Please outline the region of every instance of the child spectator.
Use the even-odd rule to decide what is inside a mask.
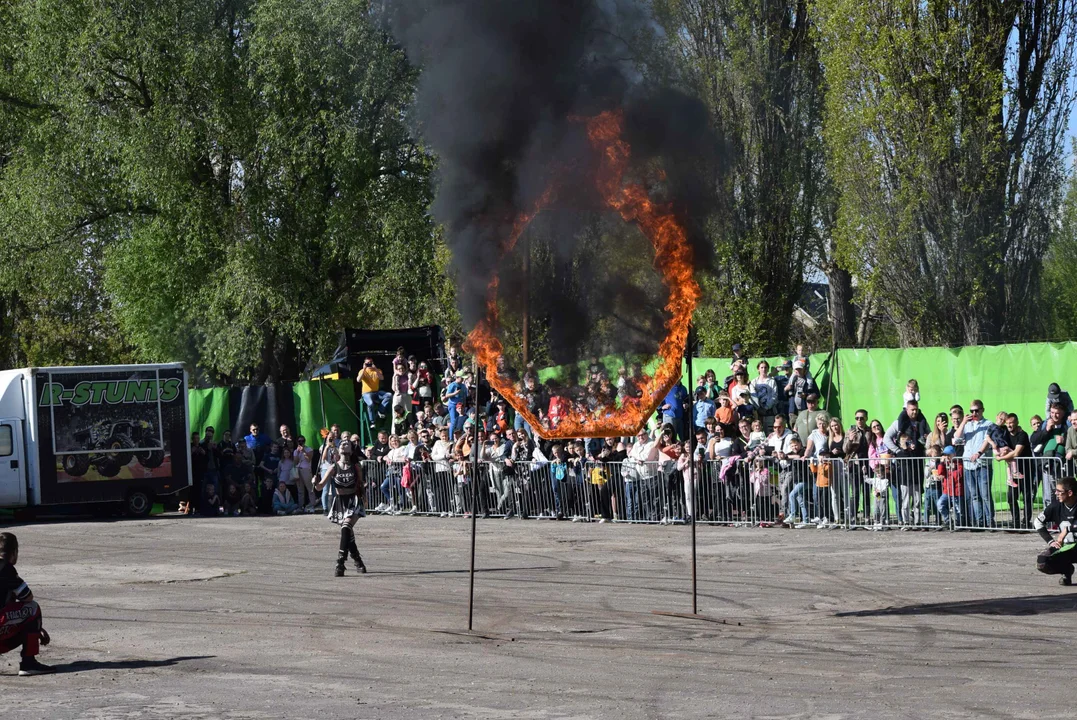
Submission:
[[[257,514],[257,508],[251,483],[247,482],[242,485],[242,492],[239,504],[240,514],[246,516],[253,516]]]
[[[751,485],[754,499],[756,522],[763,524],[769,524],[772,520],[772,490],[770,482],[770,471],[764,458],[760,457],[755,459],[749,477],[749,481]]]
[[[962,461],[957,457],[955,447],[948,446],[943,449],[942,475],[941,488],[942,493],[937,502],[937,509],[944,523],[949,523],[951,514],[955,525],[961,525],[964,515],[964,470]]]
[[[751,431],[748,438],[747,448],[749,452],[755,451],[766,443],[766,435],[763,429],[763,424],[761,420],[756,419],[751,422]]]
[[[216,491],[216,486],[211,483],[205,484],[205,494],[202,505],[201,514],[207,517],[217,517],[223,510],[220,498]]]
[[[240,505],[242,494],[239,487],[234,483],[228,483],[225,490],[224,499],[224,509],[225,515],[235,517],[240,515]]]
[[[264,456],[259,466],[263,474],[263,481],[259,498],[258,510],[263,514],[271,514],[274,489],[278,481],[278,474],[280,463],[280,446],[274,442],[270,447],[269,453]]]
[[[279,516],[291,515],[297,512],[299,508],[285,482],[281,481],[273,495],[273,510]]]
[[[910,379],[907,383],[905,391],[903,395],[903,404],[906,404],[912,401],[919,403],[920,399],[920,394],[917,379]]]
[[[926,525],[930,522],[930,517],[934,512],[936,524],[941,526],[941,514],[938,507],[943,473],[943,465],[941,461],[942,447],[934,444],[928,446],[926,450],[927,459],[924,464],[924,490],[922,504],[922,516]]]
[[[812,470],[815,474],[815,500],[817,517],[813,519],[819,529],[825,529],[831,527],[831,479],[833,475],[833,467],[828,446],[820,449],[810,465]]]
[[[790,440],[788,452],[779,454],[780,460],[779,472],[782,494],[788,493],[788,513],[786,517],[786,525],[794,524],[798,528],[808,527],[810,512],[806,501],[808,494],[808,484],[810,476],[808,462],[804,459],[803,444],[799,437],[794,434]],[[801,522],[797,523],[798,512]]]

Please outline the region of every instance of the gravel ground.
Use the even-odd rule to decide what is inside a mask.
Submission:
[[[1029,535],[766,530],[699,527],[699,618],[677,615],[691,612],[689,529],[522,521],[479,521],[474,634],[467,631],[469,521],[370,517],[355,528],[370,574],[332,577],[338,533],[323,517],[200,519],[167,516],[144,521],[61,522],[12,526],[23,547],[18,568],[41,602],[53,641],[40,658],[63,671],[52,677],[16,678],[17,656],[0,656],[0,706],[4,720],[54,718],[460,718],[911,717],[1072,717],[1073,650],[1061,642],[1077,608],[1077,588],[1063,588],[1033,570],[1040,539]]]

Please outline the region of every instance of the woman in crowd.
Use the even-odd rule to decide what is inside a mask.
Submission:
[[[394,514],[400,509],[396,499],[402,495],[402,489],[400,484],[404,464],[407,460],[407,448],[402,446],[397,435],[389,435],[389,452],[382,459],[385,464],[385,478],[381,485],[381,491],[384,501],[374,510]]]
[[[829,419],[828,430],[828,442],[827,446],[831,460],[832,469],[831,476],[831,506],[834,523],[839,523],[850,520],[849,513],[851,509],[855,512],[855,506],[850,508],[849,503],[850,493],[847,480],[848,475],[844,464],[845,454],[845,434],[840,418],[833,417]]]
[[[452,516],[453,512],[448,510],[449,504],[447,500],[455,495],[453,484],[451,460],[452,454],[452,445],[449,440],[448,428],[442,427],[437,430],[438,438],[434,443],[430,453],[430,458],[434,465],[434,482],[435,492],[438,496],[439,507],[444,508],[440,515],[444,517]]]
[[[940,412],[936,415],[933,428],[927,439],[926,446],[936,446],[943,448],[947,446],[947,437],[949,433],[948,418],[948,414]]]

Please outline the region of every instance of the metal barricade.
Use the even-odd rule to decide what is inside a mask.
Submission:
[[[999,529],[1017,531],[1028,531],[1032,529],[1032,520],[1054,499],[1054,481],[1068,474],[1065,461],[1060,458],[1042,458],[1030,457],[1006,461],[992,458],[962,459],[962,468],[964,503],[960,516],[955,518],[953,528],[963,530],[988,530]]]
[[[849,494],[850,512],[848,516],[848,527],[877,530],[900,529],[938,529],[949,527],[954,517],[955,502],[959,513],[961,501],[946,474],[948,462],[944,457],[904,456],[884,456],[876,458],[854,458],[845,460]]]

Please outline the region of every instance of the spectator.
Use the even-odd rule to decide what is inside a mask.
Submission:
[[[796,418],[799,428],[799,419],[798,414],[806,410],[812,410],[808,406],[808,398],[813,395],[818,401],[818,389],[814,380],[807,370],[805,360],[798,360],[793,363],[793,374],[786,383],[785,391],[788,398],[788,410],[791,417]],[[809,419],[809,427],[814,425],[814,416]]]
[[[677,382],[667,394],[660,408],[663,424],[670,424],[675,430],[679,438],[684,436],[683,422],[684,418],[684,407],[687,396],[687,392],[682,383]]]
[[[950,445],[943,449],[943,461],[941,467],[941,495],[937,502],[937,509],[944,523],[950,523],[951,512],[955,525],[961,525],[965,514],[964,485],[964,470],[962,461],[956,457],[956,449]]]
[[[293,473],[295,466],[294,455],[295,449],[293,440],[287,440],[280,444],[280,460],[277,471],[277,480],[284,483],[292,494],[292,498],[296,497],[298,474],[297,472]]]
[[[871,517],[871,494],[868,488],[870,481],[869,461],[870,433],[867,410],[859,409],[854,414],[854,423],[847,432],[844,451],[851,506],[851,515],[854,525],[860,517],[861,499],[863,497],[863,517],[866,523]]]
[[[736,433],[737,421],[736,414],[733,408],[727,393],[723,390],[720,394],[718,399],[719,405],[714,414],[718,424],[722,426],[727,435],[732,435]]]
[[[964,438],[956,436],[956,432],[957,428],[961,423],[965,416],[965,412],[961,405],[955,404],[950,409],[950,413],[951,427],[947,430],[945,446],[953,446],[958,456],[963,455],[964,442]]]
[[[1007,448],[996,455],[997,459],[1007,461],[1008,501],[1015,528],[1031,528],[1033,507],[1036,495],[1035,475],[1033,467],[1030,437],[1019,425],[1019,417],[1015,414],[1011,413],[1006,416]],[[1023,498],[1024,512],[1020,512],[1018,498]]]
[[[693,423],[695,429],[703,428],[707,419],[713,417],[717,408],[714,402],[708,398],[707,390],[703,385],[696,387],[696,396],[694,422]]]
[[[927,447],[938,446],[941,455],[942,449],[949,445],[949,441],[952,436],[948,422],[948,414],[940,412],[936,415],[933,428],[927,439]]]
[[[659,450],[657,442],[651,441],[647,429],[641,429],[636,436],[636,441],[632,446],[624,463],[622,473],[624,482],[626,517],[629,521],[637,521],[641,519],[652,519],[648,506],[654,494],[654,481]]]
[[[263,480],[259,497],[258,510],[264,514],[272,514],[272,497],[278,481],[278,472],[280,464],[280,446],[274,443],[270,445],[269,453],[264,456],[258,467],[262,473]]]
[[[1053,491],[1055,481],[1064,474],[1065,446],[1065,439],[1067,432],[1064,416],[1065,408],[1060,402],[1050,407],[1047,419],[1033,434],[1030,441],[1035,455],[1042,458],[1042,480],[1044,487],[1044,503],[1054,502]]]
[[[419,362],[415,374],[411,389],[412,397],[417,398],[416,402],[428,415],[432,415],[434,394],[434,379],[427,362]]]
[[[220,454],[216,443],[214,439],[215,431],[212,426],[207,426],[205,430],[204,438],[200,444],[204,459],[205,467],[203,479],[206,484],[211,484],[215,486],[220,486]]]
[[[721,391],[721,388],[718,383],[713,369],[708,369],[700,379],[698,386],[705,389],[707,398],[712,401],[716,401]]]
[[[803,457],[803,444],[800,438],[793,433],[789,433],[790,437],[788,452],[783,452],[780,456],[779,468],[780,488],[783,497],[788,496],[788,512],[785,516],[784,523],[799,528],[807,527],[810,516],[809,509],[806,502],[807,492],[808,466]],[[800,523],[796,522],[799,513]]]
[[[942,513],[939,507],[939,500],[941,496],[942,474],[942,447],[929,442],[925,451],[927,458],[924,464],[924,489],[922,501],[922,515],[925,525],[930,524],[931,514],[935,515],[936,525],[942,526]]]
[[[193,513],[199,510],[203,497],[203,485],[206,468],[206,453],[201,445],[198,432],[192,432],[190,439],[192,485],[188,493],[188,511]]]
[[[402,404],[408,412],[412,411],[411,380],[409,373],[409,361],[405,357],[404,348],[398,348],[396,355],[392,361],[393,373],[390,384],[393,395],[391,402],[391,408]]]
[[[466,406],[467,396],[467,388],[464,382],[464,373],[461,369],[456,375],[454,379],[448,384],[443,392],[442,401],[448,407],[448,422],[450,439],[455,438],[460,417],[460,411]]]
[[[771,427],[778,408],[778,390],[776,380],[769,375],[770,369],[769,363],[765,360],[761,360],[757,365],[757,377],[751,381],[749,386],[753,403],[762,421],[764,429],[769,431]]]
[[[786,389],[793,374],[792,361],[785,360],[782,365],[776,368],[774,376],[777,394],[777,412],[781,414],[787,414],[789,410],[789,400],[790,396]]]
[[[812,431],[817,425],[818,417],[827,415],[826,411],[818,409],[818,395],[814,392],[810,392],[804,398],[804,409],[796,416],[795,425],[795,430],[807,448],[808,438]]]
[[[908,400],[896,419],[887,430],[886,435],[887,444],[904,452],[911,450],[899,441],[900,435],[907,435],[910,442],[915,446],[911,448],[914,457],[924,457],[924,451],[930,430],[927,423],[919,411],[919,402],[915,400]]]
[[[214,483],[206,483],[204,496],[202,501],[201,514],[207,517],[217,517],[223,510],[221,499],[216,491],[216,487]]]
[[[316,508],[312,479],[313,450],[306,445],[306,438],[301,435],[297,439],[296,446],[293,452],[293,460],[298,478],[297,483],[298,491],[296,497],[297,502],[306,508],[306,512],[314,512]]]
[[[817,413],[815,416],[815,429],[808,436],[805,443],[805,458],[817,458],[823,450],[828,450],[829,441],[828,436],[828,430],[830,419],[825,413]]]
[[[751,388],[748,382],[748,375],[746,370],[738,370],[734,376],[734,382],[730,387],[729,392],[733,407],[739,418],[750,418],[755,416],[755,407],[752,402],[752,393]]]
[[[398,435],[406,433],[412,430],[416,427],[416,418],[414,413],[409,410],[407,405],[403,404],[398,404],[393,407],[393,415],[391,423],[391,433]]]
[[[1074,404],[1069,393],[1061,389],[1058,383],[1051,383],[1049,386],[1045,406],[1045,414],[1049,414],[1052,404],[1061,404],[1063,411],[1063,416],[1066,417],[1073,413],[1074,409]]]
[[[222,470],[222,479],[223,485],[226,489],[226,496],[231,494],[228,488],[233,485],[238,490],[245,484],[253,482],[253,475],[252,468],[246,465],[239,454],[233,454],[231,464]]]
[[[973,400],[970,409],[970,414],[964,417],[955,432],[954,439],[962,438],[964,442],[963,464],[965,473],[965,495],[970,499],[974,525],[979,528],[994,528],[994,510],[987,461],[980,462],[982,458],[991,456],[991,442],[988,434],[994,425],[983,417],[983,403],[979,400]]]
[[[358,379],[361,384],[362,396],[368,410],[368,418],[372,429],[378,420],[384,419],[388,413],[392,397],[390,392],[379,390],[384,379],[384,375],[381,369],[376,367],[371,357],[364,358],[363,368],[360,372]]]
[[[299,509],[299,505],[294,500],[290,490],[288,490],[286,482],[279,482],[277,490],[273,493],[273,511],[279,516],[291,515],[296,513]]]
[[[279,434],[276,442],[283,448],[288,441],[293,441],[293,439],[291,431],[287,424],[281,424],[279,428]]]
[[[240,506],[242,496],[241,487],[231,483],[226,485],[223,501],[224,512],[226,516],[237,517],[241,514]]]
[[[918,404],[920,400],[920,394],[917,380],[911,378],[907,383],[905,391],[903,395],[903,403],[907,404],[910,401],[916,401]]]

